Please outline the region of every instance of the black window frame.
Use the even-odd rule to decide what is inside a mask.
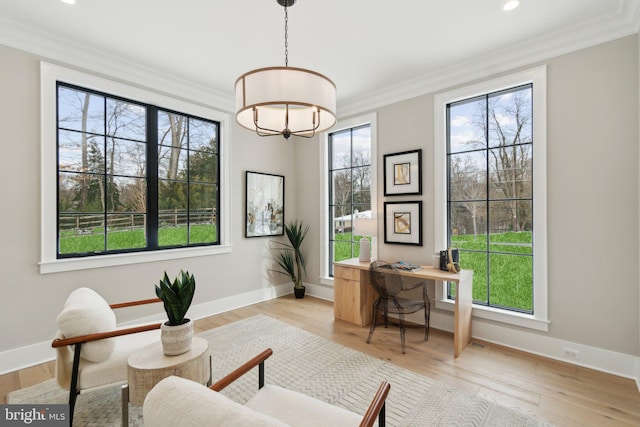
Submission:
[[[372,131],[372,127],[371,122],[359,125],[350,127],[331,132],[328,135],[328,213],[328,230],[330,230],[328,237],[328,273],[329,277],[334,277],[333,266],[335,255],[335,245],[336,243],[334,225],[335,227],[334,210],[336,206],[350,206],[351,217],[350,224],[353,231],[354,215],[354,207],[359,204],[354,203],[353,178],[353,170],[357,168],[369,167],[370,179],[373,179],[372,173],[373,169],[373,159],[370,155],[370,161],[368,165],[354,165],[353,158],[353,135],[355,131],[366,128]],[[338,204],[334,203],[333,180],[334,172],[339,170],[349,170],[351,176],[350,180],[352,185],[351,198],[349,202],[345,204]],[[333,141],[334,135],[347,133],[348,131],[350,135],[350,165],[347,167],[334,168],[333,149]],[[350,244],[351,257],[358,257],[360,244],[359,239],[355,239],[356,236],[352,233]],[[369,210],[373,209],[370,195]],[[340,243],[346,243],[346,241],[340,240]],[[370,192],[375,191],[371,187]]]
[[[490,164],[488,152],[497,148],[490,145],[488,132],[484,135],[485,141],[485,148],[474,148],[464,151],[451,152],[451,123],[450,110],[452,106],[469,102],[473,100],[483,100],[487,109],[490,97],[528,88],[531,94],[531,125],[532,133],[530,142],[519,144],[513,144],[508,146],[531,146],[531,170],[533,170],[534,154],[534,145],[535,135],[533,135],[533,83],[525,83],[516,85],[499,90],[482,93],[478,95],[447,103],[445,112],[446,122],[445,130],[446,134],[446,169],[447,183],[446,206],[447,246],[451,248],[453,235],[452,218],[452,204],[463,200],[454,200],[451,194],[451,156],[469,153],[485,152],[485,198],[466,200],[485,204],[486,216],[485,220],[486,238],[485,250],[460,249],[461,258],[464,252],[478,252],[486,254],[486,301],[473,300],[473,304],[521,313],[533,315],[535,310],[535,280],[533,276],[534,268],[534,221],[534,176],[532,175],[530,180],[531,186],[531,193],[529,197],[521,197],[493,199],[490,195]],[[506,202],[518,201],[531,202],[531,231],[532,237],[530,254],[512,253],[491,250],[490,230],[491,218],[491,210],[488,206],[493,202]],[[499,255],[531,258],[532,287],[531,304],[531,310],[497,304],[491,301],[491,254]],[[455,300],[455,288],[450,281],[446,288],[447,299]],[[489,129],[489,118],[486,114],[486,129]]]
[[[221,220],[220,215],[223,209],[220,205],[222,186],[220,179],[221,175],[221,122],[168,108],[124,97],[66,82],[57,80],[56,85],[56,180],[56,259],[80,258],[118,254],[162,251],[181,248],[216,246],[221,245]],[[59,91],[61,87],[97,95],[109,99],[134,104],[145,109],[146,113],[146,184],[146,213],[147,217],[145,231],[147,246],[139,248],[119,249],[107,250],[107,238],[108,228],[104,226],[104,250],[100,251],[76,253],[60,253],[60,158],[60,138]],[[200,243],[189,243],[189,233],[187,233],[187,243],[168,246],[160,246],[158,240],[160,225],[158,219],[159,215],[158,190],[159,175],[158,170],[158,116],[159,112],[179,115],[187,118],[215,124],[215,147],[214,151],[216,160],[215,171],[215,182],[209,184],[215,185],[215,224],[216,236],[215,241]],[[192,181],[188,172],[186,181],[188,189]],[[191,208],[187,202],[187,219]],[[101,214],[107,215],[108,211],[106,206]],[[189,218],[186,226],[189,227]],[[187,151],[195,151],[188,148]],[[106,137],[106,132],[102,136]],[[107,172],[105,167],[105,177]]]

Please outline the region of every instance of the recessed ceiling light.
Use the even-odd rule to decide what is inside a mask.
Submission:
[[[519,0],[506,0],[504,1],[503,2],[503,10],[508,11],[509,11],[513,10],[519,6],[520,2]]]
[[[76,4],[76,0],[61,0],[63,3],[72,5]]]

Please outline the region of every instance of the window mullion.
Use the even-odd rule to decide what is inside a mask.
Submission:
[[[491,306],[491,302],[490,298],[491,292],[491,257],[490,226],[491,222],[490,189],[490,178],[491,180],[489,143],[490,139],[489,130],[489,93],[484,96],[485,100],[485,148],[485,190],[486,222],[485,226],[486,268],[486,276],[485,280],[486,286],[486,302],[488,306]]]
[[[146,122],[147,156],[146,162],[147,166],[146,178],[147,180],[146,207],[147,205],[146,214],[147,218],[146,223],[147,245],[147,249],[156,249],[159,247],[158,238],[158,230],[159,226],[158,213],[158,115],[158,111],[157,107],[151,106],[147,106]]]
[[[103,112],[104,110],[103,129],[102,143],[103,151],[103,167],[101,173],[102,184],[104,188],[102,206],[103,204],[103,225],[104,223],[103,232],[103,251],[107,253],[108,247],[108,214],[107,216],[108,208],[108,193],[110,189],[108,188],[107,161],[107,142],[108,136],[107,132],[108,126],[107,97],[103,97]]]

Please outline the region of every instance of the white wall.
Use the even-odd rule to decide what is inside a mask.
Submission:
[[[261,138],[237,126],[233,120],[231,140],[222,142],[231,145],[231,211],[233,252],[229,254],[62,273],[40,274],[38,265],[40,250],[40,117],[39,58],[28,53],[0,45],[0,139],[4,152],[0,159],[0,197],[4,202],[0,215],[2,227],[0,254],[2,276],[0,283],[2,306],[0,313],[0,373],[54,356],[49,344],[56,331],[55,320],[69,291],[82,286],[89,286],[104,296],[108,302],[117,302],[155,297],[154,286],[166,270],[171,277],[181,269],[187,269],[196,276],[197,289],[190,314],[194,317],[271,297],[278,292],[290,292],[290,287],[275,288],[271,282],[282,283],[282,277],[271,280],[266,268],[269,258],[267,248],[268,238],[244,239],[244,179],[246,170],[283,174],[286,182],[287,218],[295,217],[295,164],[291,141],[286,143],[280,138]],[[161,304],[148,309],[128,310],[121,320],[128,321],[135,317],[157,315],[164,317]],[[202,99],[191,99],[197,103]]]
[[[517,328],[507,328],[494,340],[520,348],[525,341],[545,338],[549,342],[568,342],[637,360],[640,355],[640,297],[638,261],[639,220],[639,115],[638,37],[632,36],[545,61],[548,66],[548,140],[549,308],[551,323],[548,334]],[[0,137],[6,154],[0,157],[1,200],[11,200],[0,212],[0,223],[4,226],[0,256],[3,275],[0,320],[0,373],[32,362],[13,356],[40,355],[55,332],[54,320],[68,292],[78,286],[91,286],[111,301],[152,297],[154,284],[165,270],[174,275],[181,267],[194,273],[199,283],[193,310],[201,315],[277,294],[288,287],[274,289],[266,269],[268,238],[243,238],[244,172],[249,170],[282,174],[286,177],[286,219],[299,218],[310,224],[307,283],[319,286],[319,182],[320,176],[317,141],[300,139],[285,142],[278,138],[260,138],[233,125],[231,137],[232,254],[176,261],[42,275],[38,271],[39,244],[40,176],[39,57],[0,45]],[[433,93],[378,109],[378,162],[387,153],[422,147],[424,171],[424,247],[417,248],[379,243],[379,256],[419,261],[428,260],[433,252],[433,182],[428,178],[433,166]],[[480,337],[496,325],[488,321],[474,320],[474,333]],[[451,318],[450,312],[436,312],[436,318]],[[379,176],[378,193],[382,195],[382,180]],[[610,254],[614,248],[617,258],[612,260]],[[378,197],[379,210],[385,198]],[[141,316],[161,313],[145,311]]]
[[[635,35],[520,68],[525,69],[547,64],[547,124],[549,300],[549,333],[539,332],[474,318],[474,336],[553,357],[561,358],[561,346],[568,345],[580,349],[582,358],[577,363],[634,377],[638,375],[637,361],[640,354],[639,320],[638,213],[639,192],[638,165],[638,37]],[[384,244],[383,239],[377,239],[380,259],[401,259],[428,264],[433,251],[434,219],[431,207],[434,201],[433,170],[433,93],[378,108],[378,162],[384,154],[419,148],[423,148],[423,196],[410,198],[423,200],[423,248]],[[451,323],[451,313],[436,310],[434,319],[445,326]],[[378,181],[378,209],[382,212],[384,200],[381,175]],[[316,203],[308,197],[300,193],[302,203]],[[442,87],[443,93],[455,87]]]

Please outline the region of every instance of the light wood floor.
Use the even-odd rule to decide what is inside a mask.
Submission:
[[[309,297],[299,300],[287,296],[195,321],[196,332],[209,329],[258,314],[265,314],[352,348],[367,353],[454,387],[518,410],[536,419],[560,426],[640,426],[640,394],[634,381],[474,340],[458,358],[453,358],[453,342],[451,334],[431,329],[429,342],[422,341],[422,329],[408,329],[407,334],[407,346],[405,355],[400,352],[399,333],[397,327],[377,327],[371,344],[364,343],[369,330],[334,320],[332,303]],[[0,376],[0,402],[5,403],[7,393],[52,378],[54,374],[53,362],[44,364]]]

